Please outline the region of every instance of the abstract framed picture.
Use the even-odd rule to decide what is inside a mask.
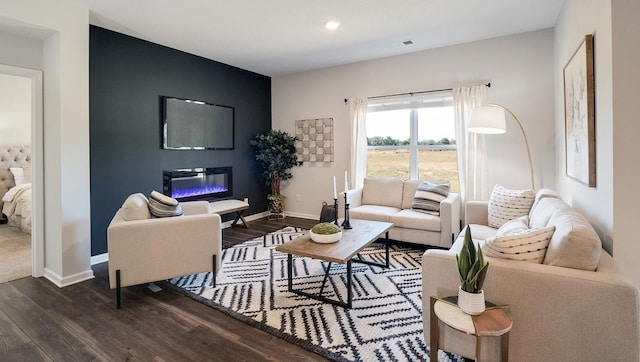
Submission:
[[[323,118],[319,119],[295,120],[296,129],[295,134],[297,138],[296,144],[297,160],[305,162],[334,162],[334,143],[333,118]]]
[[[587,34],[580,45],[564,68],[563,72],[564,80],[565,135],[566,153],[566,175],[591,187],[596,187],[595,138],[595,112],[593,35]]]

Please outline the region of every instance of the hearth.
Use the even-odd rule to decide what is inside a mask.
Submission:
[[[233,197],[232,182],[232,167],[218,167],[216,168],[205,168],[181,169],[163,172],[163,193],[180,201],[184,201],[205,200],[210,201]]]

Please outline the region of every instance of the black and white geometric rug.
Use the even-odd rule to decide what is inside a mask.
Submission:
[[[346,309],[287,292],[287,254],[274,251],[276,246],[302,235],[306,230],[290,227],[223,250],[222,267],[217,276],[217,288],[210,288],[211,272],[171,279],[169,282],[191,297],[272,334],[333,360],[344,361],[420,361],[429,359],[428,348],[424,341],[421,308],[421,269],[420,262],[423,251],[392,245],[390,251],[390,269],[353,263],[353,309]],[[294,256],[294,287],[311,293],[319,291],[328,263],[313,259]],[[333,263],[323,295],[333,299],[346,300],[346,265]],[[361,252],[361,258],[384,261],[384,247],[374,243]],[[459,357],[439,351],[439,361],[463,361]]]

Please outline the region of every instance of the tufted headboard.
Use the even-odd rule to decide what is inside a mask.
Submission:
[[[31,151],[30,146],[0,146],[0,199],[2,198],[9,189],[15,186],[14,178],[9,168],[12,167],[20,167],[31,166]],[[0,202],[0,211],[3,204],[1,200]]]

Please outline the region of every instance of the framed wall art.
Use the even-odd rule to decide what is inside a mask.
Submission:
[[[334,146],[333,139],[334,135],[333,128],[333,118],[323,118],[319,119],[295,120],[296,128],[295,136],[297,137],[296,146],[296,150],[298,157],[298,161],[309,162],[334,162]]]
[[[566,175],[592,187],[596,187],[595,138],[595,111],[594,74],[594,56],[593,35],[587,34],[580,45],[564,68],[563,72],[564,80],[565,133],[566,153]]]

